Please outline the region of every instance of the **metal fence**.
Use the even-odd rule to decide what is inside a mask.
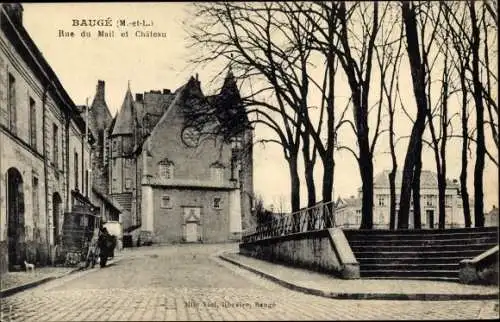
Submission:
[[[334,200],[327,203],[322,203],[309,208],[305,208],[293,213],[280,215],[276,218],[261,224],[254,228],[246,230],[243,235],[242,239],[243,243],[256,241],[272,237],[282,236],[294,233],[318,230],[335,227]]]

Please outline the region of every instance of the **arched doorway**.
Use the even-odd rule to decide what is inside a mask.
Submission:
[[[20,265],[25,258],[25,236],[24,213],[25,209],[24,202],[23,181],[20,172],[15,168],[10,168],[7,172],[7,202],[8,224],[8,229],[7,233],[8,237],[8,256],[9,270],[13,270],[15,265]]]
[[[60,222],[61,206],[62,200],[58,192],[55,193],[53,193],[52,200],[53,212],[52,216],[53,220],[53,237],[54,245],[56,245],[59,243],[60,227],[59,220]]]

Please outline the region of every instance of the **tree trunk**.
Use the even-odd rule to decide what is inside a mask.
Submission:
[[[394,231],[396,227],[395,223],[396,213],[396,193],[395,178],[397,171],[397,165],[395,168],[394,166],[389,174],[390,194],[390,218],[389,229]]]
[[[330,203],[332,201],[333,184],[335,163],[332,155],[331,162],[325,162],[324,165],[323,182],[322,189],[323,203],[329,203],[327,207],[328,211],[324,213],[325,216],[330,215],[330,220],[327,220],[327,218],[324,218],[327,224],[328,228],[334,227],[334,223],[332,220],[334,220],[332,213],[333,213],[334,209],[333,205]]]
[[[442,168],[441,171],[437,174],[438,184],[438,199],[439,207],[438,205],[439,213],[439,221],[438,225],[439,229],[445,229],[445,214],[446,216],[445,207],[445,200],[446,180],[445,175],[442,171],[444,170]]]
[[[362,216],[361,225],[360,229],[373,229],[373,165],[372,160],[370,155],[369,161],[363,162],[361,157],[359,163],[360,171],[362,182],[362,191],[363,195],[362,202]]]
[[[420,141],[420,145],[417,151],[413,180],[412,187],[413,193],[412,197],[413,197],[413,212],[414,220],[413,218],[414,225],[414,229],[421,229],[421,205],[420,182],[422,165],[421,158],[422,143]]]
[[[421,60],[419,49],[419,42],[417,28],[415,7],[410,8],[409,2],[402,2],[402,15],[406,31],[407,49],[410,64],[414,95],[416,99],[417,109],[417,116],[413,126],[403,168],[402,184],[400,200],[400,207],[398,217],[398,229],[408,229],[408,222],[410,206],[411,186],[414,179],[414,172],[416,163],[420,162],[422,142],[422,137],[425,127],[425,123],[427,104],[425,86],[425,67]]]
[[[305,178],[308,195],[308,203],[307,207],[313,207],[316,203],[316,190],[314,180],[314,170],[315,162],[310,157],[309,146],[310,144],[309,137],[305,137],[307,134],[303,138],[303,152],[304,166]]]
[[[313,171],[313,167],[309,161],[305,166],[305,177],[308,194],[308,207],[313,207],[316,203],[316,192],[314,182]]]
[[[425,112],[419,109],[415,123],[413,127],[403,168],[402,182],[400,200],[400,207],[398,215],[398,223],[397,225],[398,229],[408,229],[408,225],[410,206],[410,200],[412,193],[412,187],[414,184],[416,173],[417,164],[421,164],[422,135],[425,127]],[[414,204],[414,218],[419,218],[413,221],[420,220],[420,197],[417,200],[417,205]],[[420,171],[418,171],[418,179],[420,179]],[[412,199],[415,200],[415,195]],[[420,194],[418,190],[417,194]]]
[[[298,170],[298,161],[296,155],[294,158],[293,156],[288,160],[289,164],[289,168],[291,181],[291,211],[294,212],[298,211],[300,208],[300,182]]]
[[[323,202],[329,203],[325,212],[324,210],[324,216],[329,216],[330,220],[325,220],[328,227],[332,227],[335,225],[334,210],[333,204],[329,202],[334,198],[333,191],[335,162],[334,157],[334,148],[337,132],[335,128],[335,75],[336,71],[335,66],[334,35],[334,27],[330,22],[328,25],[328,57],[326,58],[328,71],[328,95],[326,99],[327,103],[327,127],[328,135],[326,145],[325,154],[322,159],[323,163],[323,173],[322,194]],[[328,15],[330,19],[334,18],[330,15]]]
[[[389,229],[395,230],[396,226],[396,221],[395,223],[396,215],[396,186],[395,181],[398,169],[397,160],[395,151],[394,134],[394,115],[392,110],[389,114],[390,119],[389,120],[389,128],[390,134],[389,138],[390,150],[392,162],[392,169],[389,174],[390,194],[390,218]]]
[[[462,129],[462,141],[461,162],[460,185],[460,192],[464,214],[464,223],[467,228],[471,227],[471,219],[469,199],[469,195],[467,187],[467,176],[468,158],[467,154],[468,146],[468,127],[467,104],[467,90],[465,82],[465,71],[466,70],[462,69],[460,78],[461,82],[462,92],[462,111],[461,115]]]
[[[482,94],[482,85],[480,80],[479,57],[480,38],[478,22],[477,21],[474,2],[470,2],[469,7],[471,16],[472,38],[472,69],[473,93],[476,109],[476,160],[474,172],[474,209],[475,227],[484,227],[483,198],[483,177],[485,161],[485,155],[486,151],[484,133],[484,108]]]

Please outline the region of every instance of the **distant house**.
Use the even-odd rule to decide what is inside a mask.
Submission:
[[[485,214],[484,222],[484,226],[487,227],[498,227],[499,225],[499,209],[495,206],[493,206],[492,210]]]
[[[335,220],[336,226],[344,228],[359,228],[361,221],[361,208],[362,202],[361,198],[356,198],[355,196],[351,196],[348,198],[338,198],[335,205]]]
[[[434,229],[438,228],[438,219],[439,215],[438,204],[438,190],[437,177],[436,173],[429,171],[422,171],[420,184],[421,222],[423,229]],[[374,194],[373,217],[373,225],[374,229],[388,229],[390,217],[390,196],[389,171],[385,170],[374,177]],[[456,228],[465,226],[462,202],[460,194],[459,184],[455,181],[447,180],[447,184],[445,194],[445,207],[446,215],[445,224],[446,228]],[[357,199],[353,196],[350,198],[338,198],[336,206],[336,225],[342,227],[348,228],[359,227],[361,220],[361,201],[362,195],[360,190]],[[396,174],[396,211],[399,211],[399,205],[401,185],[401,173]],[[411,200],[410,205],[409,228],[414,228],[413,201]],[[472,221],[474,220],[473,215],[473,202],[471,199],[470,204]]]

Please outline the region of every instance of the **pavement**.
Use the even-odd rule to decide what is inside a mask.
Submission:
[[[79,271],[86,270],[96,269],[100,266],[98,264],[93,268],[85,268],[81,266],[71,267],[52,266],[46,267],[36,267],[34,271],[29,271],[9,272],[3,273],[0,279],[0,299],[14,294],[40,285],[55,279],[61,278]],[[121,256],[117,251],[114,258],[108,260],[108,264],[113,264],[120,260]]]
[[[287,266],[258,259],[243,255],[236,252],[226,252],[218,255],[222,259],[260,275],[293,290],[324,297],[337,299],[410,300],[476,300],[499,299],[498,285],[468,285],[450,281],[435,281],[402,279],[398,280],[392,279],[362,279],[346,280],[326,274],[305,269]]]
[[[372,320],[485,319],[499,319],[498,300],[450,300],[436,301],[371,299],[361,300],[328,298],[295,291],[290,289],[239,266],[223,260],[218,256],[221,252],[234,253],[238,248],[238,244],[178,245],[134,248],[123,252],[120,260],[106,267],[76,272],[1,299],[0,321],[110,321],[232,320]]]

